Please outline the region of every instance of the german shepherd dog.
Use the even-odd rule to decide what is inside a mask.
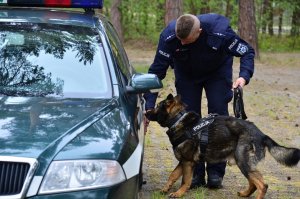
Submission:
[[[186,106],[181,100],[179,94],[175,97],[170,93],[166,99],[158,103],[155,109],[151,110],[146,113],[146,117],[151,121],[157,121],[163,127],[168,127],[167,133],[172,144],[175,156],[178,159],[179,163],[170,175],[167,182],[161,191],[166,194],[175,182],[182,176],[182,182],[180,187],[176,192],[169,194],[169,197],[181,197],[190,187],[192,181],[194,165],[203,157],[203,160],[210,163],[215,163],[223,161],[228,161],[236,163],[242,173],[248,180],[249,186],[246,190],[238,192],[238,195],[242,197],[248,197],[257,190],[258,191],[256,199],[263,199],[267,191],[268,185],[264,183],[263,176],[256,168],[257,163],[264,158],[266,149],[267,149],[277,162],[290,167],[296,166],[300,158],[300,150],[296,148],[287,148],[278,144],[268,136],[263,133],[252,123],[244,120],[229,116],[221,116],[217,115],[212,119],[214,120],[208,127],[208,140],[205,154],[201,154],[200,144],[200,140],[184,135],[193,130],[193,124],[198,122],[200,119],[199,115],[194,112],[186,112]]]

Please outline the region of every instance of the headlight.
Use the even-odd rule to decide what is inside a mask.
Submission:
[[[110,186],[121,182],[125,180],[125,176],[123,171],[121,167],[117,161],[107,160],[75,160],[71,161],[56,161],[52,162],[43,180],[41,188],[39,192],[41,194],[63,192],[95,188],[104,187]]]

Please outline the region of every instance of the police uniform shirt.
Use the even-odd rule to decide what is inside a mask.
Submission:
[[[175,34],[175,30],[176,20],[172,21],[163,31],[161,34],[156,54],[153,63],[149,69],[149,73],[154,73],[161,79],[163,79],[169,66],[174,67],[175,78],[178,79],[199,81],[213,73],[213,74],[218,73],[226,78],[232,78],[232,70],[233,56],[240,57],[240,70],[239,77],[243,77],[247,83],[249,82],[254,70],[254,51],[252,47],[238,36],[231,28],[229,24],[229,20],[225,17],[217,14],[204,14],[197,16],[201,23],[202,32],[197,40],[190,44],[182,45],[180,41]],[[145,108],[153,108],[154,106],[156,99],[156,95],[146,95],[147,99],[147,106],[153,106]]]

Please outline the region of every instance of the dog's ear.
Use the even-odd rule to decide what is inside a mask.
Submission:
[[[170,93],[167,97],[166,99],[169,100],[173,100],[173,98],[174,98],[172,94]]]
[[[181,95],[179,93],[178,95],[174,97],[174,99],[177,103],[181,104],[185,109],[187,106],[181,99]]]
[[[179,93],[176,97],[175,95],[175,100],[177,101],[181,101],[181,95]]]

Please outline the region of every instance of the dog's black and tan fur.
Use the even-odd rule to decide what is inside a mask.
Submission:
[[[268,136],[263,133],[252,123],[244,120],[229,116],[216,116],[214,122],[209,126],[208,133],[208,143],[204,157],[206,162],[214,163],[224,161],[234,160],[237,165],[243,174],[248,180],[249,186],[246,190],[238,192],[238,195],[242,197],[248,197],[257,190],[257,199],[264,198],[267,191],[268,185],[264,183],[263,176],[256,168],[257,163],[264,158],[266,148],[275,159],[275,160],[284,165],[289,166],[295,166],[299,162],[300,156],[300,150],[295,148],[288,148],[279,145]],[[195,163],[199,161],[200,149],[199,140],[195,139],[186,139],[177,146],[174,147],[174,153],[179,162],[175,169],[170,175],[166,184],[161,191],[167,193],[175,182],[182,176],[182,183],[180,188],[175,192],[168,195],[171,197],[181,197],[190,187],[193,174],[193,168]],[[193,112],[187,112],[173,125],[169,126],[170,122],[185,110],[186,106],[181,100],[179,95],[174,97],[170,94],[166,99],[160,102],[154,110],[148,111],[146,115],[149,120],[158,122],[163,127],[173,128],[173,137],[168,137],[175,140],[177,135],[179,138],[190,127],[199,120],[199,116]]]

